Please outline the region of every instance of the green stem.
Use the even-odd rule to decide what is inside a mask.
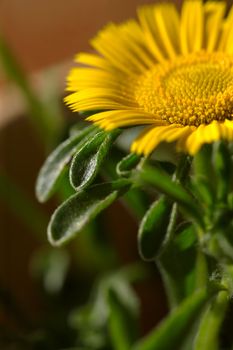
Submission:
[[[210,297],[209,292],[205,289],[200,289],[191,296],[183,301],[174,311],[170,313],[166,319],[154,330],[147,336],[138,343],[132,350],[156,350],[181,349],[181,345],[182,345],[186,336],[189,331],[191,326],[195,323]]]
[[[179,161],[175,172],[173,177],[173,181],[176,183],[181,183],[183,184],[187,178],[188,174],[189,176],[190,168],[192,163],[190,157],[189,157],[185,155],[181,157]]]
[[[178,212],[178,208],[177,203],[174,203],[172,209],[170,216],[170,218],[168,228],[167,230],[165,239],[163,245],[163,249],[164,251],[169,244],[173,238],[175,230],[177,220]]]
[[[174,240],[174,236],[177,222],[178,212],[178,207],[177,203],[174,203],[172,209],[169,220],[169,222],[166,234],[161,251],[160,258],[168,250]],[[173,285],[170,281],[165,269],[163,265],[163,260],[159,258],[156,261],[157,266],[160,271],[162,279],[163,279],[164,285],[171,309],[176,305],[173,289]],[[184,183],[189,173],[191,163],[189,157],[184,156],[181,159],[174,174],[172,179],[175,184]]]
[[[218,350],[219,348],[219,341],[218,337],[221,325],[224,319],[227,308],[229,301],[228,293],[225,291],[221,291],[215,298],[212,303],[208,308],[204,315],[200,324],[199,332],[198,332],[195,344],[194,350],[207,350],[205,349]]]
[[[204,254],[198,247],[197,256],[195,273],[196,275],[196,289],[203,288],[201,287],[206,287],[208,282],[208,269],[205,255]]]
[[[178,164],[177,168],[173,176],[172,181],[176,184],[183,183],[187,177],[189,173],[191,163],[189,158],[186,156],[182,156]],[[164,249],[167,245],[172,239],[174,235],[177,220],[178,212],[178,207],[177,203],[174,203],[170,217],[168,228],[164,243]]]
[[[190,217],[196,221],[199,226],[204,227],[202,215],[193,197],[184,189],[182,185],[173,182],[169,176],[165,173],[156,168],[146,165],[138,175],[136,179],[140,185],[140,181],[147,183],[155,187],[156,189],[165,194],[170,198],[177,202],[180,206],[183,211]]]

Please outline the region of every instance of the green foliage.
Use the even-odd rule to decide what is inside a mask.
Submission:
[[[201,151],[195,157],[193,161],[193,166],[195,173],[195,177],[193,180],[193,185],[195,186],[195,190],[201,202],[205,204],[210,208],[212,208],[213,203],[215,199],[214,192],[214,180],[213,176],[214,176],[212,160],[212,147],[209,145],[204,145]]]
[[[118,175],[120,176],[127,177],[131,175],[133,170],[139,165],[140,166],[141,155],[140,157],[139,155],[132,153],[130,153],[130,154],[123,158],[117,165],[116,170]]]
[[[36,188],[36,194],[39,201],[43,202],[47,200],[51,197],[58,187],[67,165],[77,150],[83,146],[83,144],[88,136],[91,137],[93,136],[93,132],[96,131],[96,127],[90,126],[75,134],[58,146],[50,155],[45,162],[41,169],[37,179]]]
[[[167,317],[155,331],[154,331],[133,348],[133,350],[151,350],[170,349],[179,350],[186,337],[191,326],[196,320],[204,309],[205,306],[209,299],[209,295],[206,289],[201,289],[188,298]]]
[[[222,291],[215,297],[209,305],[205,313],[202,318],[197,335],[194,348],[196,350],[206,350],[204,349],[219,350],[219,340],[218,336],[220,331],[220,328],[224,318],[228,302],[228,296],[226,291]]]
[[[73,158],[70,168],[70,181],[72,185],[76,191],[83,189],[89,186],[93,181],[95,177],[107,156],[109,152],[111,146],[114,141],[119,134],[119,130],[114,130],[114,131],[107,133],[103,131],[96,133],[93,137],[89,137],[87,141],[75,155]]]
[[[146,213],[142,220],[139,228],[138,239],[138,243],[139,251],[142,257],[147,260],[153,260],[157,255],[165,238],[168,227],[168,220],[170,212],[172,207],[172,202],[166,197],[164,196],[154,202]]]
[[[197,259],[196,240],[196,235],[193,226],[188,226],[180,230],[179,230],[175,237],[169,243],[161,253],[158,259],[158,262],[161,273],[168,292],[169,301],[172,308],[176,307],[183,300],[187,297],[191,295],[195,290],[195,268]]]
[[[54,213],[51,219],[48,229],[48,236],[51,243],[56,246],[60,245],[74,237],[78,233],[92,220],[103,210],[112,204],[116,199],[130,188],[131,184],[128,180],[120,180],[116,182],[96,185],[85,190],[80,190],[61,205]]]
[[[202,220],[202,216],[199,210],[198,206],[195,201],[185,189],[179,183],[172,181],[169,175],[157,168],[149,166],[145,166],[142,170],[139,175],[139,180],[149,184],[154,187],[161,192],[165,194],[173,200],[179,203],[181,207],[186,213],[189,216],[198,222],[201,227],[203,224]]]
[[[70,174],[69,179],[75,193],[59,206],[53,215],[48,228],[49,241],[55,246],[59,246],[80,234],[97,215],[119,198],[123,200],[139,220],[138,245],[140,255],[145,260],[151,260],[155,262],[161,274],[168,298],[171,311],[158,327],[143,339],[139,339],[135,326],[136,315],[128,306],[133,296],[128,287],[123,294],[119,293],[119,280],[116,285],[108,282],[101,282],[95,293],[94,301],[81,310],[75,320],[80,333],[81,345],[84,349],[103,350],[162,350],[221,349],[221,328],[226,314],[229,298],[233,290],[231,267],[233,258],[232,217],[233,206],[231,176],[231,151],[227,144],[220,143],[204,146],[194,159],[185,156],[180,157],[175,170],[173,165],[157,161],[134,154],[124,155],[113,145],[121,131],[106,132],[94,127],[84,129],[79,135],[74,129],[71,137],[55,150],[45,163],[40,173],[37,184],[37,195],[42,202],[50,197],[59,186],[59,180],[68,166]],[[111,148],[115,150],[114,157],[109,156]],[[102,318],[98,317],[101,309]]]
[[[231,184],[232,167],[231,162],[231,155],[227,145],[223,142],[219,142],[215,144],[214,149],[214,155],[213,159],[214,167],[216,172],[218,183],[218,187],[217,196],[218,200],[223,201],[225,201],[230,190]]]
[[[132,331],[132,323],[134,323],[134,314],[132,315],[128,312],[130,311],[127,306],[122,303],[115,291],[110,289],[108,297],[109,303],[110,312],[109,317],[109,327],[112,340],[113,346],[115,350],[130,350],[135,340],[135,335]]]

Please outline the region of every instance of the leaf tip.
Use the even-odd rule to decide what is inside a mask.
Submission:
[[[54,232],[53,222],[54,222],[54,213],[51,218],[47,228],[47,237],[50,244],[55,247],[59,247],[62,246],[63,242],[63,239],[61,238],[57,238],[56,236],[56,232]]]

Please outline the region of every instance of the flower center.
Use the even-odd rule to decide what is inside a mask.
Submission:
[[[233,57],[222,52],[209,53],[202,51],[198,53],[193,53],[186,56],[178,56],[174,61],[167,61],[162,64],[158,64],[139,78],[136,87],[135,96],[138,103],[141,108],[170,123],[198,126],[203,123],[208,124],[214,120],[223,121],[227,119],[233,120]]]

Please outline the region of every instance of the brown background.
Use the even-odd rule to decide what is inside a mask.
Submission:
[[[121,21],[130,17],[135,16],[137,6],[146,3],[152,3],[152,0],[47,0],[0,0],[0,27],[7,38],[12,47],[24,66],[31,70],[40,68],[61,61],[70,57],[78,51],[85,50],[88,48],[88,40],[104,25],[110,21]]]

